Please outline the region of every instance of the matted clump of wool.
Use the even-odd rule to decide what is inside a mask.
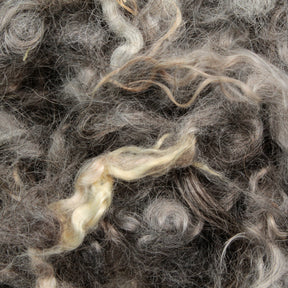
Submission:
[[[206,1],[200,0],[2,0],[0,4],[0,261],[0,286],[8,288],[197,288],[285,288],[288,284],[288,38],[288,2],[272,0]]]

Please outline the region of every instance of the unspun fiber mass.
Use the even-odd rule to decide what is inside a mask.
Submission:
[[[1,0],[0,5],[0,286],[4,288],[282,288],[288,288],[288,2],[282,0],[46,0]]]

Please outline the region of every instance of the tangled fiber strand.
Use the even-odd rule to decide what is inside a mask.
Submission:
[[[288,284],[288,35],[288,5],[285,1],[265,0],[214,1],[192,0],[102,0],[98,1],[60,0],[3,0],[0,4],[0,160],[0,286],[8,288],[93,288],[197,287],[230,288],[286,288]]]

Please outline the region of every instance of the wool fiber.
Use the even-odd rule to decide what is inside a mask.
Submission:
[[[220,288],[287,288],[288,281],[288,2],[280,0],[94,0],[1,0],[0,8],[0,286],[5,288]]]

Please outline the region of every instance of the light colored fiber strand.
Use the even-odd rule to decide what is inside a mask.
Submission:
[[[144,43],[140,30],[131,24],[121,15],[120,6],[115,0],[100,0],[102,5],[103,13],[106,18],[111,30],[120,38],[124,38],[126,42],[115,50],[111,56],[110,65],[113,70],[119,67],[124,64],[142,49]]]
[[[121,16],[115,1],[111,0],[106,1],[102,1],[103,12],[109,20],[110,27],[113,31],[126,39],[126,43],[115,50],[111,57],[110,65],[113,70],[102,78],[93,90],[92,95],[94,95],[99,88],[104,84],[108,82],[112,82],[111,77],[117,74],[130,65],[146,59],[148,61],[156,61],[153,57],[158,51],[164,42],[172,37],[180,26],[182,22],[182,15],[180,10],[175,1],[171,0],[163,1],[164,7],[168,10],[174,10],[175,18],[167,32],[159,39],[154,44],[148,51],[148,55],[143,58],[143,56],[137,57],[133,59],[132,57],[140,51],[144,44],[142,35],[138,29],[130,24]],[[122,7],[123,1],[120,1]]]
[[[135,16],[138,14],[138,10],[136,0],[126,1],[128,0],[117,0],[117,1],[121,7],[122,7],[130,13]],[[130,2],[132,3],[129,3]]]
[[[107,154],[95,158],[87,165],[82,168],[75,184],[75,193],[71,198],[59,201],[50,205],[51,209],[55,211],[63,225],[63,231],[59,245],[43,253],[46,254],[52,254],[75,249],[80,245],[89,230],[96,227],[99,221],[110,206],[113,194],[113,178],[116,178],[127,181],[133,181],[151,175],[160,175],[164,174],[172,168],[177,166],[178,161],[186,152],[193,157],[196,141],[195,137],[191,134],[178,142],[174,145],[161,151],[160,147],[164,139],[168,135],[163,136],[153,148],[143,148],[131,146],[121,148]]]
[[[47,262],[46,261],[45,257],[38,250],[30,248],[27,253],[29,255],[32,268],[32,269],[36,271],[37,278],[35,287],[38,288],[57,288],[57,281],[54,275],[54,270],[52,265]]]
[[[165,40],[170,40],[170,39],[175,33],[181,24],[182,22],[182,15],[180,10],[178,6],[174,0],[165,0],[167,1],[163,1],[164,6],[168,11],[173,10],[174,10],[175,16],[174,20],[168,31],[154,44],[148,54],[150,57],[154,56],[157,52]]]

